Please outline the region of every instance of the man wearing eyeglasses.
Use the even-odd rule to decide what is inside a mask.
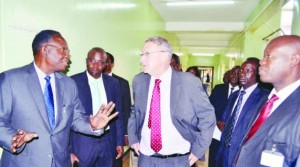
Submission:
[[[172,49],[167,40],[161,37],[152,37],[145,41],[141,56],[141,63],[145,71],[135,76],[133,83],[133,91],[134,103],[132,112],[128,122],[128,132],[129,144],[134,151],[138,154],[138,166],[143,167],[167,166],[178,167],[191,166],[199,159],[204,160],[204,155],[210,144],[215,126],[215,119],[214,110],[208,99],[199,79],[188,73],[179,72],[171,68],[170,64],[172,55]]]
[[[116,113],[109,116],[114,107],[113,102],[101,107],[95,116],[84,115],[85,111],[78,96],[78,91],[76,85],[73,80],[59,72],[65,70],[70,58],[68,46],[66,41],[59,32],[51,30],[43,30],[35,36],[32,45],[34,61],[26,66],[6,71],[0,75],[0,145],[3,149],[3,152],[0,166],[5,167],[11,166],[18,167],[23,166],[46,167],[64,167],[71,166],[70,156],[68,144],[69,135],[71,129],[89,135],[100,135],[109,121],[116,116]]]
[[[84,107],[87,115],[94,115],[101,104],[105,104],[110,101],[113,101],[116,105],[116,109],[119,113],[118,118],[111,121],[105,129],[105,132],[100,137],[92,136],[88,136],[81,133],[72,132],[70,140],[72,161],[79,161],[79,167],[112,167],[115,160],[121,157],[123,152],[123,147],[125,143],[124,136],[124,132],[123,115],[121,111],[121,99],[119,81],[116,79],[104,73],[103,73],[106,66],[107,59],[107,55],[103,48],[95,47],[90,50],[87,55],[86,62],[87,70],[76,75],[72,76],[79,90],[78,93]]]

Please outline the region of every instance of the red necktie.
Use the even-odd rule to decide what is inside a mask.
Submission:
[[[148,127],[151,128],[151,148],[156,152],[160,151],[162,147],[161,130],[161,123],[160,104],[160,89],[159,85],[161,81],[162,80],[156,79],[153,91],[152,96],[150,107],[150,111],[148,123]]]
[[[252,126],[249,132],[245,141],[247,142],[256,132],[268,117],[272,109],[273,105],[274,102],[279,99],[275,94],[270,98],[270,99],[263,107],[260,113],[260,114],[255,122]]]

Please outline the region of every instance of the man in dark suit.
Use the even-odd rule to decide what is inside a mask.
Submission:
[[[130,115],[131,109],[131,98],[130,89],[128,81],[123,78],[118,76],[113,73],[112,74],[112,69],[114,66],[114,56],[108,52],[106,52],[107,54],[107,62],[105,70],[105,73],[117,79],[118,79],[120,86],[121,100],[122,108],[121,108],[123,115],[124,120],[125,140],[125,144],[128,145],[128,135],[127,130],[128,120]],[[115,163],[115,167],[121,167],[122,165],[122,158],[118,158]]]
[[[224,114],[227,116],[224,116],[225,128],[222,134],[221,139],[221,144],[220,144],[216,160],[216,166],[231,167],[240,145],[247,129],[249,122],[254,115],[256,111],[257,105],[261,105],[260,99],[265,97],[269,95],[269,91],[263,89],[258,85],[259,81],[258,71],[259,65],[259,59],[254,59],[245,61],[242,65],[239,74],[239,80],[242,87],[240,91],[236,91],[231,95],[227,105]],[[239,103],[239,99],[241,99],[240,107],[239,111],[234,111],[237,107]],[[231,123],[232,125],[232,129],[229,129]],[[246,92],[242,96],[241,92]]]
[[[73,158],[75,154],[79,159],[79,165],[82,167],[112,167],[116,158],[120,158],[123,152],[124,140],[124,133],[123,116],[121,108],[121,100],[119,83],[117,79],[113,78],[106,74],[102,73],[106,65],[107,57],[106,52],[101,48],[96,47],[91,49],[88,53],[86,60],[87,71],[77,74],[72,76],[77,86],[79,91],[78,93],[84,107],[87,115],[93,115],[96,108],[103,103],[105,104],[109,101],[113,101],[116,105],[116,110],[120,113],[118,117],[110,122],[107,127],[104,134],[99,137],[91,136],[75,132],[73,131],[70,139],[72,155]]]
[[[215,110],[215,113],[217,122],[217,126],[221,132],[223,130],[225,122],[222,120],[222,116],[225,110],[229,96],[234,92],[239,90],[238,79],[239,66],[236,66],[230,70],[225,73],[223,77],[223,81],[224,81],[228,80],[225,78],[228,78],[229,83],[227,83],[216,85],[212,91],[211,96],[210,94],[209,99]],[[219,139],[214,139],[213,137],[211,144],[209,148],[209,166],[211,167],[215,167],[216,158],[218,150],[220,143]]]
[[[167,40],[161,37],[152,37],[145,41],[141,56],[141,63],[144,68],[144,72],[137,75],[133,81],[133,87],[134,107],[128,122],[128,131],[129,143],[132,149],[139,155],[138,160],[138,165],[142,167],[167,166],[177,167],[190,166],[194,164],[198,159],[204,160],[204,155],[211,141],[213,131],[215,127],[215,119],[213,107],[210,104],[206,94],[202,87],[199,79],[188,73],[180,72],[174,70],[170,67],[170,63],[172,54],[172,49]]]
[[[69,61],[70,57],[68,46],[66,41],[59,32],[52,30],[43,30],[35,36],[32,45],[34,61],[26,66],[6,71],[0,75],[0,145],[3,149],[1,164],[2,167],[15,166],[56,167],[64,167],[71,166],[70,155],[68,144],[69,135],[71,129],[89,135],[100,135],[103,127],[105,127],[109,120],[115,117],[117,113],[109,115],[114,106],[111,102],[105,108],[103,105],[95,116],[84,115],[85,111],[78,96],[78,91],[74,81],[60,72],[65,70]]]
[[[285,35],[274,38],[267,46],[264,52],[264,56],[260,62],[259,74],[262,81],[268,83],[272,83],[274,87],[269,96],[269,100],[265,98],[266,103],[262,109],[257,110],[257,116],[252,120],[248,129],[236,160],[236,166],[243,167],[248,167],[271,166],[271,162],[276,162],[280,157],[284,156],[283,164],[275,164],[281,166],[288,167],[300,165],[299,163],[300,153],[300,133],[299,129],[300,123],[300,46],[300,37],[293,35]],[[278,155],[274,157],[275,153],[265,154],[272,150]],[[266,161],[266,157],[261,155],[269,155],[270,159]],[[260,163],[262,160],[263,164]]]

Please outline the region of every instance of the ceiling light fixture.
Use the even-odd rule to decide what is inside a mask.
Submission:
[[[77,9],[82,10],[90,10],[107,9],[128,9],[136,7],[136,4],[130,3],[83,3],[81,4],[77,4],[76,7]]]
[[[232,0],[227,0],[229,1],[184,1],[168,2],[165,4],[168,6],[185,6],[200,5],[230,5],[236,3]]]
[[[207,56],[211,57],[215,55],[214,53],[193,53],[192,56]]]

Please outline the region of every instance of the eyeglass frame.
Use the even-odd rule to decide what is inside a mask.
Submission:
[[[50,46],[60,49],[62,49],[63,53],[63,54],[68,55],[70,55],[70,49],[68,48],[58,46],[50,44],[46,44],[45,46]]]
[[[140,56],[143,57],[143,56],[147,57],[151,54],[153,53],[164,52],[168,52],[166,51],[152,51],[154,52],[150,52],[140,53]]]

